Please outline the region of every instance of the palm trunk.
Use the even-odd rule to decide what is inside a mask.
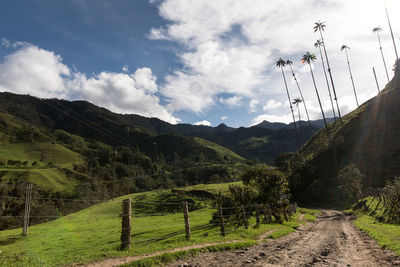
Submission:
[[[380,51],[384,66],[386,74],[388,81],[389,83],[390,81],[390,80],[387,68],[386,62],[384,57],[383,50],[381,43],[381,41],[380,37],[379,32],[377,32],[378,40],[380,48]]]
[[[326,131],[329,141],[331,146],[334,159],[335,164],[337,167],[337,162],[333,143],[328,126],[323,109],[320,98],[319,93],[317,88],[315,79],[312,68],[310,63],[309,62],[310,71],[311,73],[314,86],[318,100],[321,111],[323,118]]]
[[[291,65],[292,64],[289,64],[290,68],[296,84],[298,89],[304,106],[306,113],[309,125],[310,127],[311,125],[311,124],[308,111],[306,105],[303,95],[301,90],[296,76]]]
[[[391,34],[391,36],[393,43],[394,48],[395,52],[397,61],[399,58],[397,50],[397,46],[396,45],[394,36],[390,20],[387,7],[386,2],[385,0],[384,1],[385,9],[389,27]]]
[[[297,103],[298,114],[299,118],[300,130],[301,128],[301,117],[299,105]]]
[[[321,57],[322,64],[325,77],[327,85],[329,95],[331,103],[333,114],[336,122],[337,119],[334,106],[332,97],[331,93],[330,86],[328,78],[326,71],[325,65],[325,61],[323,55],[321,47],[319,45],[319,49]]]
[[[328,72],[330,77],[332,88],[334,94],[334,98],[336,102],[339,119],[342,127],[343,127],[343,123],[342,119],[338,102],[337,97],[337,96],[333,79],[331,70],[329,62],[329,59],[327,54],[326,47],[322,32],[323,31],[319,30],[321,38],[323,45],[325,56],[327,63]]]
[[[359,107],[359,104],[357,95],[355,86],[352,73],[350,64],[348,56],[347,48],[345,48],[345,52],[348,66],[349,71],[352,84],[355,97],[356,101],[357,107]]]
[[[295,130],[297,146],[298,150],[300,149],[299,138],[297,128],[295,117],[292,104],[291,102],[290,95],[289,93],[287,84],[285,75],[283,69],[283,67],[281,67],[281,70],[284,81],[287,94],[290,107],[293,119]]]

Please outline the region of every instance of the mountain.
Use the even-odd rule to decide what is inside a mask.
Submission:
[[[241,156],[249,159],[272,163],[277,155],[284,152],[296,151],[297,147],[295,133],[291,125],[274,123],[273,125],[285,125],[285,127],[272,129],[263,127],[255,126],[247,128],[243,127],[238,129],[222,124],[216,127],[181,124],[174,125],[155,118],[148,118],[137,115],[116,114],[85,101],[70,101],[54,99],[39,99],[34,97],[18,95],[7,93],[0,93],[0,112],[10,114],[29,123],[52,129],[60,129],[78,136],[100,141],[111,146],[126,145],[136,145],[145,155],[152,155],[154,142],[162,144],[168,138],[175,140],[171,145],[167,142],[158,148],[168,162],[173,161],[173,153],[181,150],[185,147],[179,142],[175,142],[178,139],[184,142],[184,136],[191,138],[196,137],[202,138],[228,148]],[[305,143],[320,127],[304,125],[299,131],[301,144]],[[188,153],[184,153],[180,157],[187,158]],[[162,139],[159,135],[168,135]],[[193,155],[197,152],[196,148],[193,153],[189,153]],[[239,158],[235,154],[232,158]],[[100,127],[100,131],[95,129]],[[193,156],[188,158],[193,160]]]
[[[348,177],[346,182],[338,179],[339,171],[352,164],[362,173],[361,186],[364,191],[370,187],[383,187],[388,179],[400,175],[400,67],[398,63],[392,80],[380,94],[366,102],[357,109],[343,117],[344,124],[342,128],[338,122],[329,124],[334,144],[333,148],[336,156],[337,166],[335,166],[333,155],[325,131],[321,129],[300,151],[305,160],[303,168],[296,174],[302,179],[297,179],[296,185],[293,191],[299,198],[306,202],[315,203],[319,201],[340,201],[342,188],[345,182],[356,183],[353,177]]]
[[[278,130],[286,128],[293,129],[294,127],[294,123],[287,124],[278,122],[269,122],[264,120],[264,121],[254,126],[254,127],[270,129],[274,130]],[[323,119],[318,119],[320,120],[311,120],[310,122],[313,127],[320,128],[318,129],[325,127]],[[327,118],[327,123],[331,123],[332,122],[336,120],[333,118]],[[308,121],[303,121],[302,119],[301,124],[303,125],[307,125],[308,123]],[[297,123],[296,121],[297,125],[299,125],[298,121]]]

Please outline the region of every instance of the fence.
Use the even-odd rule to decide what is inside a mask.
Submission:
[[[210,207],[207,213],[200,213],[198,209],[191,213],[193,209],[198,207],[193,203],[187,201],[177,202],[144,201],[127,199],[104,200],[100,199],[72,199],[32,197],[32,184],[26,184],[26,196],[0,196],[3,199],[16,199],[25,203],[24,215],[0,216],[0,219],[7,218],[20,219],[22,224],[22,234],[29,237],[46,237],[46,233],[32,231],[28,231],[30,218],[60,219],[51,222],[50,229],[58,222],[62,224],[66,222],[70,223],[68,230],[63,227],[55,234],[61,238],[68,244],[75,244],[68,241],[68,236],[84,235],[88,238],[86,245],[81,245],[74,248],[60,250],[61,252],[70,254],[87,249],[95,249],[127,250],[134,246],[138,248],[151,245],[170,238],[183,238],[190,240],[193,232],[205,234],[209,237],[226,236],[237,231],[241,227],[249,228],[249,217],[256,217],[256,224],[272,222],[272,215],[268,205],[244,205],[229,207]],[[107,214],[95,215],[87,214],[88,226],[78,225],[82,220],[81,214],[73,214],[66,216],[52,214],[40,215],[31,214],[30,206],[33,201],[61,201],[101,203],[107,201],[119,204],[121,208]],[[141,213],[134,208],[141,205],[148,205],[156,207],[174,206],[174,212],[162,212],[155,209],[150,212]],[[90,243],[95,234],[110,236],[105,244],[99,242]],[[296,212],[297,204],[293,203],[288,211],[288,216]],[[9,255],[3,253],[0,259],[20,256],[15,254]],[[41,255],[54,254],[54,252],[41,251]],[[0,247],[4,240],[0,239]],[[192,220],[196,222],[191,224]],[[151,224],[155,224],[152,228]]]

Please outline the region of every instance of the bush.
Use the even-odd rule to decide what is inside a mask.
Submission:
[[[384,195],[386,199],[386,203],[385,207],[387,215],[389,222],[394,223],[400,223],[400,178],[394,178],[394,180],[390,182],[388,182],[384,189]]]

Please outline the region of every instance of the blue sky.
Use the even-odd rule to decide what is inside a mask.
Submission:
[[[15,1],[3,1],[0,5],[0,91],[10,91],[44,97],[55,97],[69,99],[84,99],[119,113],[135,113],[146,116],[157,117],[173,123],[201,123],[216,126],[222,122],[232,126],[248,126],[264,120],[290,122],[291,116],[280,73],[274,66],[274,61],[281,56],[295,62],[294,69],[300,81],[312,119],[320,119],[320,112],[307,68],[300,64],[299,60],[306,50],[318,54],[313,45],[318,36],[313,33],[312,28],[315,21],[322,20],[327,22],[326,41],[338,89],[338,94],[342,113],[347,113],[356,107],[343,55],[338,49],[345,43],[351,47],[350,58],[361,103],[377,94],[370,68],[376,66],[381,87],[386,83],[376,39],[370,30],[380,24],[383,28],[382,37],[385,55],[391,66],[394,62],[394,54],[381,0],[298,0],[280,1],[244,0],[190,1],[168,0],[28,0]],[[321,62],[317,61],[314,65],[318,84],[327,116],[331,116],[332,112],[322,71]],[[400,18],[392,16],[392,25],[399,44]],[[287,74],[292,99],[299,96],[288,71]],[[388,0],[389,12],[400,9],[400,3],[395,0]],[[314,10],[311,15],[299,11],[301,8]]]

